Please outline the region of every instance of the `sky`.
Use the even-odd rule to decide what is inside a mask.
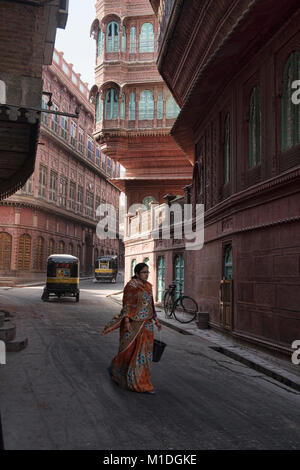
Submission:
[[[68,63],[72,63],[74,72],[81,74],[81,78],[85,83],[87,81],[90,89],[94,84],[94,73],[96,46],[93,37],[90,37],[90,28],[92,23],[96,16],[96,12],[95,8],[96,0],[69,0],[69,9],[68,18],[65,30],[61,29],[57,29],[55,47],[59,51],[64,53],[64,58]]]

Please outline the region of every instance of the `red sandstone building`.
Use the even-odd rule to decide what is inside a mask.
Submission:
[[[96,41],[96,55],[95,84],[91,90],[91,96],[96,105],[96,126],[94,134],[96,140],[105,154],[120,162],[126,169],[126,177],[112,180],[115,185],[127,195],[128,206],[144,203],[147,207],[152,200],[162,203],[166,194],[184,195],[183,187],[191,182],[192,172],[192,165],[170,135],[170,130],[179,112],[179,108],[159,74],[156,65],[158,36],[158,22],[148,1],[131,2],[124,0],[113,1],[107,0],[98,0],[96,4],[96,17],[90,29]],[[151,280],[154,281],[154,257],[152,247],[142,241],[125,236],[125,281],[129,278],[136,262],[146,259],[151,265]],[[134,210],[133,217],[137,214]]]
[[[51,92],[52,110],[70,114],[74,117],[62,115],[42,113],[37,155],[34,172],[23,187],[17,193],[1,202],[0,207],[0,274],[2,278],[7,278],[14,282],[19,278],[34,279],[41,279],[41,273],[45,271],[47,256],[53,253],[68,253],[77,256],[81,262],[81,273],[92,273],[95,258],[104,254],[119,255],[119,240],[100,240],[96,235],[96,226],[98,222],[96,210],[100,203],[112,203],[118,211],[120,191],[107,180],[119,176],[120,166],[102,153],[99,146],[94,140],[93,136],[95,107],[88,100],[89,92],[87,84],[82,82],[80,75],[73,70],[73,66],[65,61],[62,53],[54,51],[52,66],[44,67],[43,76],[43,90]],[[47,110],[49,96],[45,95],[42,101],[42,109]],[[79,109],[79,116],[76,120],[76,113]]]
[[[283,2],[263,0],[210,2],[171,0],[150,0],[160,24],[158,69],[182,109],[172,129],[171,134],[190,160],[194,162],[193,184],[186,194],[186,202],[196,202],[205,204],[205,241],[203,249],[196,252],[185,250],[182,244],[180,256],[182,261],[181,277],[184,281],[184,292],[196,298],[202,311],[209,311],[211,327],[229,332],[232,336],[286,353],[291,352],[291,343],[300,336],[300,296],[299,292],[300,256],[299,188],[300,176],[300,106],[293,103],[293,82],[300,79],[300,15],[299,2],[292,0]],[[175,259],[170,256],[164,274],[166,283],[174,277]]]

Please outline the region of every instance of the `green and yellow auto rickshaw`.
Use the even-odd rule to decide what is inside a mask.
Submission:
[[[75,297],[77,303],[79,300],[79,262],[78,258],[67,254],[53,254],[47,258],[47,278],[45,287],[41,298],[44,301],[48,300],[50,295],[55,295],[59,298],[63,296],[68,296]]]

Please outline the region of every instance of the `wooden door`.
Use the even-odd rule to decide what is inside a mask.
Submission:
[[[224,278],[220,284],[220,303],[221,323],[225,329],[232,330],[233,328],[233,279],[228,279],[230,280]]]

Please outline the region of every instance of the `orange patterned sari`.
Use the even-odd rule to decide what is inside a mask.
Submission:
[[[123,297],[123,308],[120,314],[113,318],[104,328],[103,335],[120,327],[120,335],[119,354],[112,360],[111,367],[112,379],[121,387],[136,392],[146,392],[154,389],[150,380],[152,364],[153,338],[154,337],[152,320],[153,316],[152,290],[152,286],[149,282],[136,279],[132,279],[125,287]],[[124,317],[130,318],[130,322],[131,332],[124,332]]]

